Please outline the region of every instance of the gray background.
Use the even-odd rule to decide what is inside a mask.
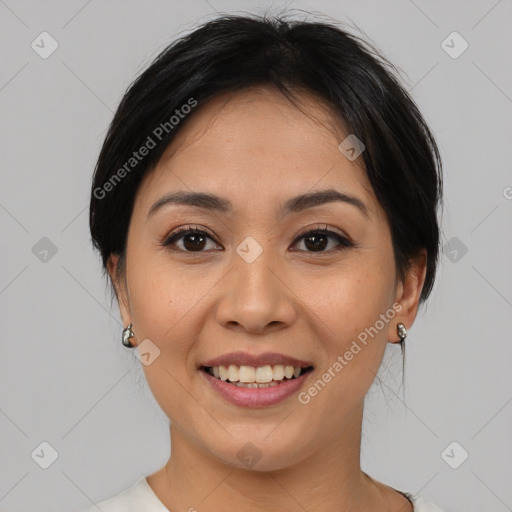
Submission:
[[[0,77],[2,185],[0,189],[1,254],[0,277],[1,345],[0,370],[0,511],[75,511],[116,493],[162,466],[169,456],[168,422],[149,392],[138,360],[120,344],[121,321],[102,279],[99,258],[92,250],[88,229],[88,196],[92,170],[110,119],[127,86],[158,52],[176,37],[221,12],[246,11],[262,14],[266,6],[300,8],[356,23],[401,70],[404,81],[436,135],[444,159],[446,194],[443,220],[444,244],[449,242],[430,301],[408,333],[405,388],[401,387],[400,357],[391,345],[379,378],[369,393],[364,425],[363,468],[373,476],[400,489],[427,496],[448,511],[512,511],[512,242],[512,174],[511,170],[512,102],[512,1],[506,0],[423,2],[419,0],[373,1],[310,1],[280,2],[211,0],[167,1],[0,1],[1,70]],[[440,44],[455,30],[470,44],[468,50],[453,59]],[[30,45],[46,30],[60,46],[45,60]],[[47,441],[59,456],[46,470],[39,465],[50,462],[51,449],[40,443]],[[456,470],[449,466],[461,463],[464,448],[470,455]],[[445,451],[454,440],[458,445]]]

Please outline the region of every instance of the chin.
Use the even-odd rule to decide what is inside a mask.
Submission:
[[[224,450],[219,450],[219,444],[215,444],[215,448],[209,451],[225,464],[236,468],[259,472],[264,472],[281,470],[295,465],[301,462],[305,457],[305,448],[303,451],[299,445],[299,439],[295,439],[281,432],[272,440],[268,440],[268,434],[264,434],[263,437],[255,436],[245,433],[242,439],[236,440],[230,438],[224,446]],[[283,442],[286,438],[287,442]]]

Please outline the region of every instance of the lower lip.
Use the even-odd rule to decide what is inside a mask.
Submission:
[[[299,390],[313,370],[310,370],[297,378],[283,381],[279,385],[263,388],[245,388],[230,384],[209,374],[200,368],[200,372],[211,386],[225,399],[235,405],[242,407],[263,407],[273,405],[283,401]]]

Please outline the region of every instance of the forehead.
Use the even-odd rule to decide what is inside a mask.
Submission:
[[[286,150],[294,150],[298,153],[313,153],[317,150],[323,150],[338,139],[344,138],[341,121],[336,122],[326,107],[310,94],[301,93],[294,98],[294,104],[279,91],[265,87],[255,87],[234,93],[224,93],[200,106],[189,121],[177,135],[164,154],[162,160],[193,150],[197,154],[204,151],[228,155],[232,152],[246,151],[248,155],[258,155],[265,156],[270,150],[274,156]]]
[[[240,92],[223,94],[197,107],[190,119],[185,119],[184,124],[164,153],[158,164],[142,183],[137,195],[147,211],[151,203],[168,190],[198,190],[224,196],[231,191],[245,198],[257,196],[267,201],[282,200],[284,196],[299,194],[319,188],[335,187],[360,194],[371,209],[376,202],[362,165],[362,156],[355,161],[348,160],[337,146],[348,136],[342,122],[335,117],[324,104],[309,94],[297,95],[295,105],[275,89],[253,88]]]

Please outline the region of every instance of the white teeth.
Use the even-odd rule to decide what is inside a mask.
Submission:
[[[256,368],[256,382],[261,383],[267,383],[272,381],[273,379],[273,374],[272,367],[269,365],[265,366],[259,367]],[[300,373],[300,368],[299,371]]]
[[[273,381],[272,382],[266,383],[255,383],[257,382],[247,383],[240,382],[232,383],[238,387],[253,388],[263,388],[276,386],[280,383]]]
[[[293,377],[298,378],[301,372],[302,368],[289,365],[267,365],[259,367],[255,367],[244,365],[240,366],[231,364],[228,366],[222,365],[209,368],[209,373],[215,377],[225,381],[229,381],[235,383],[241,387],[268,387],[268,385],[275,385],[284,378],[289,379]]]
[[[282,380],[284,377],[284,366],[282,365],[274,365],[273,368],[273,380]]]
[[[239,380],[239,367],[235,365],[229,365],[227,373],[227,379],[232,382],[235,382]]]
[[[286,378],[292,378],[294,371],[294,367],[292,366],[285,366],[284,369],[284,374]]]
[[[243,383],[248,383],[255,382],[256,380],[256,371],[255,367],[243,365],[239,367],[239,381]]]

